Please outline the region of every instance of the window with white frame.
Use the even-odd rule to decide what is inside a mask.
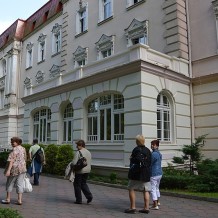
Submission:
[[[46,50],[46,43],[45,38],[46,40],[46,35],[42,34],[41,33],[38,39],[38,62],[41,62],[45,60]]]
[[[103,21],[104,20],[113,16],[113,0],[99,0],[99,22]]]
[[[140,3],[145,2],[145,0],[126,0],[127,2],[127,8],[132,6],[135,5],[139,4]]]
[[[78,46],[78,47],[74,53],[73,52],[74,66],[75,68],[81,66],[83,66],[87,64],[88,52],[88,48],[83,48],[80,46]]]
[[[40,143],[47,142],[51,141],[51,110],[49,109],[41,109],[34,114],[33,119],[33,137],[38,139]]]
[[[63,135],[63,141],[67,143],[72,143],[73,139],[73,119],[74,111],[71,103],[69,103],[66,107],[64,111],[63,122],[64,122]]]
[[[158,140],[165,142],[171,142],[172,136],[171,137],[172,127],[172,122],[171,117],[172,112],[170,103],[168,98],[165,94],[161,92],[158,96],[157,99],[157,136]]]
[[[76,19],[76,34],[79,34],[85,32],[87,29],[88,31],[88,3],[82,2],[80,2],[79,5],[79,9],[77,10]]]
[[[116,37],[112,36],[106,36],[104,33],[96,44],[95,42],[97,50],[97,58],[98,60],[111,56],[113,53],[114,55],[114,38]]]
[[[126,30],[125,28],[125,34],[127,38],[127,46],[129,46],[140,43],[143,44],[148,44],[147,36],[148,32],[148,21],[139,21],[135,19],[134,18],[130,25]]]
[[[107,95],[101,96],[100,97],[93,100],[88,104],[88,141],[108,141],[112,142],[117,141],[123,141],[124,139],[124,99],[122,95],[118,94],[111,94]]]
[[[29,42],[26,47],[26,68],[28,68],[32,67],[33,63],[33,43]]]
[[[53,26],[52,31],[52,54],[56,54],[60,52],[61,50],[61,28],[62,26],[57,23]]]

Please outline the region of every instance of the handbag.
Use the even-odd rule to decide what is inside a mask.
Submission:
[[[73,167],[74,172],[75,171],[78,171],[87,166],[87,159],[84,157],[83,156],[81,152],[79,151],[80,156],[77,162]]]
[[[27,193],[32,192],[33,189],[29,179],[27,176],[28,175],[25,175],[23,183],[23,192]]]

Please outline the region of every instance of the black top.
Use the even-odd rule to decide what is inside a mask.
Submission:
[[[145,182],[149,182],[150,180],[150,175],[151,157],[151,153],[150,151],[147,147],[143,146],[138,146],[133,149],[130,159],[130,169],[128,174],[128,178],[132,180],[137,180]]]

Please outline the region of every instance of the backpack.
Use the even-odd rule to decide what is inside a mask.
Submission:
[[[44,161],[44,155],[42,150],[41,147],[37,150],[37,151],[34,156],[36,161],[39,163],[43,163]]]

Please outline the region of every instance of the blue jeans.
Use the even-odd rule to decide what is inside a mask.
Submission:
[[[81,191],[82,191],[86,198],[88,200],[93,198],[92,193],[90,191],[88,186],[86,182],[89,174],[87,173],[83,174],[75,174],[74,185],[74,190],[75,194],[76,202],[82,203],[82,196]]]
[[[39,177],[40,173],[34,173],[34,180],[33,184],[35,185],[39,185]]]

